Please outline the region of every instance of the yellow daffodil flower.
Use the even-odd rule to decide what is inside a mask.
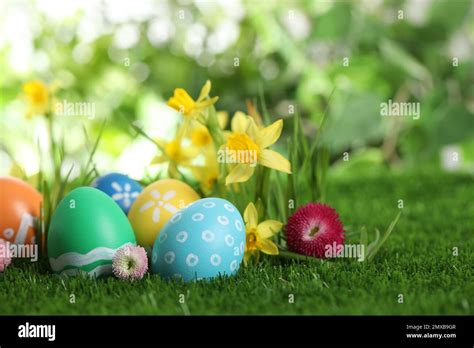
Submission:
[[[199,150],[192,146],[183,146],[181,138],[176,138],[170,141],[166,141],[162,139],[156,138],[155,141],[158,145],[162,151],[161,155],[157,156],[152,160],[151,164],[169,163],[168,169],[170,176],[175,177],[179,177],[178,166],[191,167],[191,163],[194,158],[199,154]]]
[[[191,146],[193,146],[195,150],[203,154],[204,158],[204,165],[193,166],[191,169],[196,180],[200,182],[201,189],[204,193],[209,194],[212,192],[214,185],[217,181],[219,174],[219,170],[216,152],[213,140],[207,127],[196,121],[191,121],[191,124],[188,129],[188,136],[190,140]]]
[[[189,132],[189,136],[192,144],[197,147],[202,148],[209,147],[207,146],[212,145],[212,138],[207,128],[203,125],[197,122],[195,122],[190,128]]]
[[[232,132],[227,134],[227,142],[220,148],[227,154],[234,154],[237,164],[231,164],[232,168],[226,179],[226,185],[238,182],[245,182],[254,174],[256,163],[279,171],[291,174],[291,165],[288,160],[278,153],[267,148],[278,140],[281,134],[284,122],[280,119],[267,127],[258,127],[252,117],[250,117],[242,113],[236,113],[231,122]]]
[[[186,137],[190,139],[190,143],[198,149],[204,155],[204,164],[193,166],[191,169],[196,180],[199,181],[201,190],[207,195],[212,194],[216,183],[218,182],[220,171],[219,165],[217,161],[217,155],[215,143],[208,128],[198,121],[191,120],[186,131]],[[226,112],[220,111],[216,113],[219,130],[222,132],[226,125],[228,120],[228,113]]]
[[[54,92],[57,87],[55,83],[48,86],[41,81],[37,80],[32,80],[25,83],[22,88],[28,104],[28,109],[26,115],[28,119],[35,115],[44,115],[50,111],[51,111],[51,96]]]
[[[260,251],[266,254],[273,255],[278,255],[279,251],[277,245],[269,239],[280,231],[283,225],[281,222],[274,220],[268,220],[258,223],[258,213],[254,204],[250,201],[244,212],[244,219],[246,226],[246,244],[244,258],[244,262],[246,265],[251,256],[255,255],[258,259]]]
[[[227,125],[229,117],[229,116],[228,112],[224,111],[218,111],[216,112],[219,125],[219,126],[223,131]]]
[[[232,132],[246,131],[250,126],[251,124],[251,120],[252,120],[256,121],[250,116],[240,111],[236,111],[231,121],[231,128]],[[263,125],[254,122],[258,129],[262,129]]]
[[[196,166],[192,167],[192,171],[194,176],[197,181],[199,181],[201,190],[207,195],[210,195],[212,192],[216,183],[217,183],[219,176],[219,166],[217,160],[215,151],[208,151],[204,153],[205,162],[205,166]]]
[[[209,97],[209,93],[211,88],[211,82],[208,80],[202,88],[199,96],[196,102],[183,88],[176,88],[174,91],[174,95],[168,100],[167,105],[180,112],[187,118],[194,118],[200,115],[204,109],[216,103],[218,99],[218,96],[213,97]]]
[[[246,102],[247,111],[249,116],[250,116],[254,119],[256,123],[259,128],[263,126],[262,116],[261,115],[256,107],[250,99],[247,99]]]

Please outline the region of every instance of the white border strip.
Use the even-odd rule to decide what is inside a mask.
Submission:
[[[57,272],[63,269],[67,266],[71,266],[80,267],[101,260],[111,260],[117,250],[125,246],[130,245],[134,245],[134,243],[127,242],[121,246],[115,249],[104,247],[99,247],[90,251],[86,254],[82,254],[75,252],[71,252],[65,253],[61,255],[57,258],[49,257],[50,264],[53,271]]]

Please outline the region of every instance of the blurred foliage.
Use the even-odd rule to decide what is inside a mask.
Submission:
[[[256,102],[261,92],[271,118],[285,118],[286,136],[291,136],[295,111],[301,116],[302,129],[309,143],[314,139],[332,93],[324,141],[330,152],[331,163],[338,160],[345,151],[361,159],[357,165],[398,165],[407,168],[439,161],[442,146],[457,144],[463,152],[463,161],[472,168],[474,133],[474,39],[473,2],[469,0],[341,1],[164,1],[71,1],[61,7],[60,2],[11,1],[1,5],[2,31],[5,35],[0,41],[1,87],[1,131],[2,173],[9,172],[12,158],[27,168],[36,152],[41,120],[23,120],[24,105],[19,101],[22,84],[29,79],[58,81],[62,87],[58,94],[58,99],[95,102],[97,117],[91,120],[84,117],[57,120],[55,131],[65,136],[65,147],[70,161],[84,161],[88,154],[83,126],[96,136],[104,119],[107,123],[97,154],[98,170],[131,169],[119,158],[126,153],[145,153],[144,148],[133,146],[139,141],[129,123],[139,120],[151,135],[163,133],[166,125],[175,122],[179,115],[167,110],[164,103],[176,87],[183,87],[196,97],[205,79],[212,79],[214,94],[221,96],[216,109],[230,112],[246,109],[246,99]],[[418,121],[408,117],[380,117],[380,104],[390,99],[405,102],[420,102],[421,116]],[[455,56],[460,64],[452,66]],[[149,162],[140,164],[145,171]],[[346,56],[349,64],[343,65]]]

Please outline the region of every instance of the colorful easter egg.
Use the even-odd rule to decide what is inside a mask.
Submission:
[[[89,187],[79,187],[66,195],[57,207],[51,220],[47,238],[47,244],[50,264],[53,272],[68,275],[76,275],[83,272],[93,276],[109,275],[112,270],[112,259],[117,249],[126,245],[136,245],[135,237],[129,221],[120,208],[111,197],[97,189]]]
[[[139,244],[145,247],[152,247],[157,236],[163,227],[174,214],[184,207],[200,198],[198,194],[188,185],[178,180],[170,179],[164,179],[151,184],[145,188],[135,201],[130,210],[128,216]]]
[[[98,178],[90,185],[102,191],[111,197],[127,215],[131,206],[142,190],[142,186],[136,181],[123,174],[117,173],[112,173],[105,175]]]
[[[181,279],[187,281],[213,278],[219,275],[233,275],[238,271],[244,255],[246,238],[245,227],[242,217],[236,207],[226,200],[218,198],[206,198],[197,201],[174,215],[162,230],[155,242],[152,253],[152,272],[167,278]]]
[[[42,200],[41,194],[34,188],[28,184],[16,178],[10,177],[0,177],[0,238],[15,244],[35,244],[35,224],[40,215],[40,208]]]

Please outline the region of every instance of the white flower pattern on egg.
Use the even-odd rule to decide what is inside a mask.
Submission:
[[[161,209],[165,209],[172,214],[175,214],[178,210],[178,208],[171,204],[172,203],[167,202],[176,196],[176,190],[171,190],[166,192],[162,195],[158,190],[152,190],[150,193],[151,199],[145,202],[139,209],[140,213],[142,213],[147,210],[153,207],[152,222],[156,223],[160,221]]]
[[[131,187],[130,183],[125,183],[122,187],[118,182],[114,181],[111,183],[111,187],[114,189],[115,193],[111,196],[114,201],[122,201],[123,204],[126,208],[130,207],[132,202],[137,198],[140,193],[139,191],[132,191],[132,187]]]

